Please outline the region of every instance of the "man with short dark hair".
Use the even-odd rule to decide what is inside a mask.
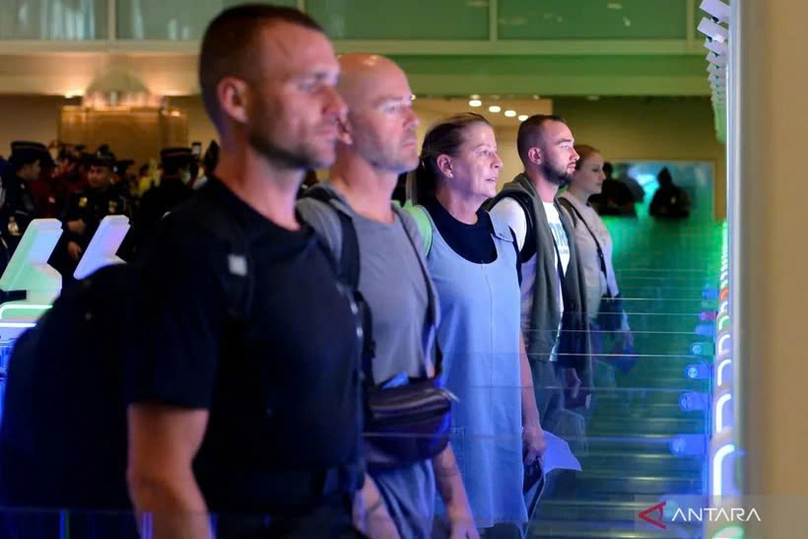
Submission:
[[[559,420],[557,412],[564,407],[565,397],[562,388],[569,387],[567,405],[572,407],[587,403],[587,392],[581,389],[591,387],[589,344],[585,312],[583,275],[575,247],[571,225],[555,200],[558,190],[569,182],[579,157],[575,151],[572,133],[561,117],[548,115],[534,115],[521,123],[518,134],[517,147],[525,171],[507,184],[491,204],[491,213],[505,220],[516,235],[522,261],[522,328],[533,375],[542,428],[553,432]]]
[[[217,513],[217,538],[351,536],[353,494],[361,483],[360,449],[362,424],[360,369],[362,327],[351,291],[336,280],[336,268],[312,230],[295,217],[295,195],[307,169],[329,166],[334,162],[338,125],[347,108],[335,89],[340,69],[328,39],[315,23],[295,10],[250,4],[225,10],[211,22],[203,38],[200,72],[203,99],[220,135],[221,155],[213,177],[193,198],[163,219],[152,243],[137,264],[140,286],[129,351],[129,488],[137,513],[152,513],[152,538],[206,538],[211,535],[208,513]]]

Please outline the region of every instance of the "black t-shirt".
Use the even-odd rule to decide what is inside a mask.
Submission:
[[[470,262],[481,264],[488,264],[494,262],[497,257],[497,252],[493,237],[494,229],[489,213],[481,207],[477,212],[477,222],[470,225],[455,219],[434,197],[424,202],[424,206],[427,210],[443,238],[453,251]],[[517,246],[517,271],[521,284],[521,264]],[[518,245],[512,230],[511,232],[514,238],[514,246]]]
[[[141,276],[138,321],[132,329],[129,364],[132,371],[128,402],[151,401],[209,411],[209,420],[203,443],[194,463],[196,476],[210,510],[224,512],[278,512],[304,504],[289,493],[289,486],[276,479],[291,471],[320,472],[333,467],[358,465],[361,428],[360,345],[359,322],[347,291],[336,283],[335,268],[308,225],[291,232],[264,218],[213,178],[197,195],[224,206],[240,224],[249,246],[247,269],[234,264],[230,245],[198,224],[206,218],[195,198],[164,218],[154,242],[137,263]],[[228,313],[227,281],[245,269],[253,275],[252,305],[245,324],[238,323]]]

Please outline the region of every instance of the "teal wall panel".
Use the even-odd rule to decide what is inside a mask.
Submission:
[[[488,1],[452,0],[418,0],[396,1],[360,0],[306,0],[306,11],[322,24],[333,39],[396,39],[400,40],[419,39],[442,40],[487,40],[489,33]]]
[[[107,38],[107,0],[0,0],[0,40],[91,40]]]
[[[686,39],[687,25],[687,0],[498,0],[498,39],[518,39],[522,40],[541,39]]]
[[[222,9],[244,3],[244,0],[116,0],[117,37],[121,39],[170,40],[197,40],[201,38],[207,25]],[[296,6],[296,0],[274,0],[268,3],[275,5]]]

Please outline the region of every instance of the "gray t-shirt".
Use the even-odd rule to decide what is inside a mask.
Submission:
[[[417,234],[416,223],[404,223],[401,219],[411,219],[408,215],[396,213],[395,221],[389,224],[381,223],[362,217],[343,204],[350,214],[356,231],[360,254],[359,290],[371,308],[376,355],[373,361],[374,381],[378,385],[394,378],[421,377],[426,375],[427,358],[424,348],[424,328],[428,314],[428,292],[423,269],[415,249],[422,249],[419,236],[414,243],[408,237],[408,229]],[[429,537],[432,523],[435,488],[431,462],[425,462],[393,471],[373,474],[402,537]],[[340,256],[342,247],[342,230],[336,208],[320,201],[304,198],[298,202],[297,208],[302,218],[314,228],[325,241],[337,260]]]

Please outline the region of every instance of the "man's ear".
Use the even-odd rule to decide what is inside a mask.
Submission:
[[[249,105],[249,101],[251,98],[249,85],[243,80],[233,77],[224,77],[217,85],[216,90],[220,108],[223,113],[238,123],[243,124],[247,122]]]
[[[337,138],[338,142],[346,145],[350,145],[353,143],[352,132],[352,127],[348,114],[343,118],[338,118],[338,136]]]
[[[445,177],[449,178],[453,177],[452,165],[452,161],[451,157],[445,154],[440,154],[436,161],[436,165]]]
[[[543,157],[541,149],[537,147],[533,147],[528,150],[527,156],[530,162],[536,165],[542,165]]]

